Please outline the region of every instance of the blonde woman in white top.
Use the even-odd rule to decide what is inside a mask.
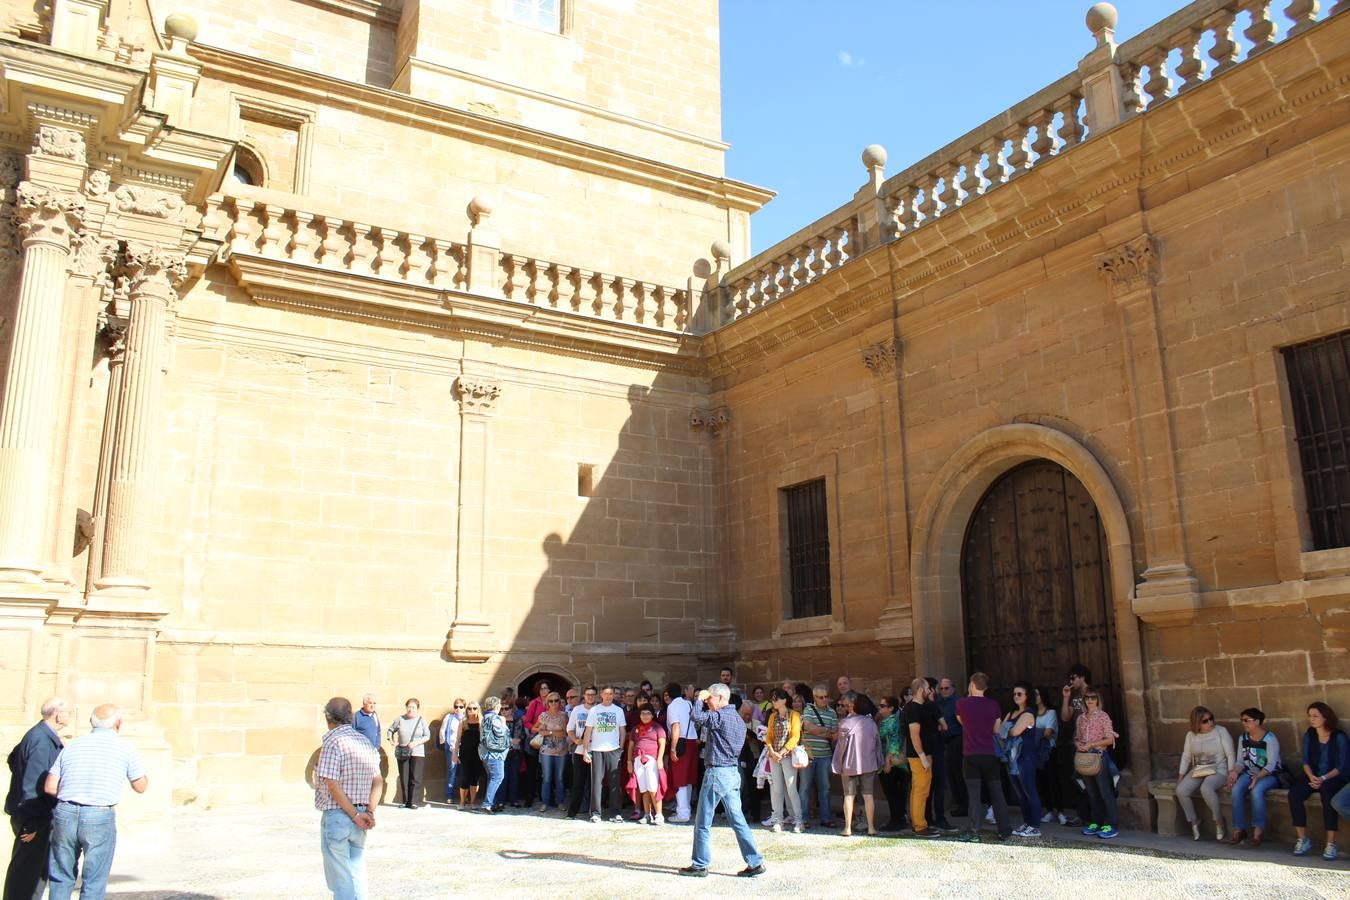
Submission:
[[[1201,836],[1193,795],[1196,790],[1200,791],[1216,822],[1216,841],[1224,840],[1224,827],[1218,794],[1219,788],[1225,784],[1228,771],[1235,766],[1235,745],[1229,732],[1217,724],[1214,716],[1206,707],[1196,706],[1190,714],[1190,730],[1187,734],[1180,762],[1176,796],[1191,827],[1194,840],[1199,841]]]

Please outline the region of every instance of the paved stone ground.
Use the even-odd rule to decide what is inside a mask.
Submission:
[[[881,895],[881,880],[890,881],[895,897],[1005,898],[1009,896],[1102,900],[1113,897],[1182,898],[1350,898],[1350,861],[1294,860],[1286,848],[1235,850],[1153,835],[1126,835],[1109,845],[1080,838],[1068,830],[1047,825],[1046,839],[1015,844],[962,844],[949,840],[842,837],[834,834],[774,835],[756,826],[755,833],[770,872],[755,881],[733,877],[742,866],[730,828],[715,826],[713,875],[701,881],[674,878],[674,869],[688,863],[693,833],[688,825],[593,824],[516,812],[491,817],[436,806],[415,811],[384,807],[367,849],[372,898],[405,900],[453,896],[612,897],[630,895],[829,897]],[[279,811],[269,808],[251,814],[238,811],[177,811],[173,835],[166,847],[125,842],[119,847],[109,894],[124,900],[241,900],[284,897],[290,900],[326,897],[317,846],[317,814],[310,810]],[[1016,886],[997,882],[1017,876]]]

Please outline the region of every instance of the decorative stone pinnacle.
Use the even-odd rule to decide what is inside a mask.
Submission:
[[[864,167],[869,170],[885,168],[888,157],[886,149],[881,144],[870,144],[864,150],[861,157]]]
[[[468,206],[468,214],[472,225],[477,226],[485,223],[492,213],[494,206],[491,198],[481,195],[477,195],[470,202]]]
[[[167,16],[164,23],[164,34],[172,40],[179,39],[189,43],[196,40],[198,33],[198,24],[195,18],[187,13],[175,12]]]
[[[729,242],[723,239],[719,239],[712,242],[710,249],[711,254],[716,262],[729,262],[731,255],[731,248]]]
[[[1091,33],[1096,37],[1098,46],[1103,46],[1112,40],[1114,32],[1118,19],[1118,13],[1116,9],[1111,3],[1102,2],[1093,5],[1086,14],[1086,24]]]

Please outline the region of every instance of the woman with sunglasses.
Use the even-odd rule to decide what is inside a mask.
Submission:
[[[533,734],[543,737],[537,751],[542,777],[539,812],[543,812],[550,808],[560,808],[563,800],[563,771],[567,756],[567,717],[563,710],[563,701],[558,693],[550,691],[544,698],[545,710],[538,715],[533,724]]]
[[[1081,833],[1106,840],[1118,837],[1116,795],[1110,766],[1104,758],[1094,776],[1082,776],[1090,802],[1091,822]],[[1090,689],[1083,697],[1085,712],[1079,716],[1075,728],[1075,747],[1078,752],[1096,752],[1105,755],[1115,744],[1117,738],[1110,716],[1102,709],[1100,693]]]
[[[878,729],[883,748],[884,762],[879,779],[888,804],[888,821],[880,828],[882,832],[898,832],[906,828],[909,787],[909,772],[901,730],[902,718],[900,700],[892,695],[887,695],[878,703]]]
[[[1019,681],[1014,684],[1012,694],[1014,709],[1004,717],[1009,743],[1008,773],[1023,813],[1023,825],[1013,830],[1012,835],[1024,838],[1038,838],[1042,836],[1039,827],[1041,819],[1041,802],[1036,777],[1041,757],[1041,732],[1036,723],[1036,709],[1033,702],[1033,689],[1029,682]]]
[[[465,719],[458,730],[454,754],[454,762],[458,769],[459,807],[464,808],[466,803],[471,809],[477,805],[478,792],[485,775],[485,768],[479,754],[482,722],[480,704],[476,701],[471,701],[467,706]]]
[[[454,747],[458,737],[458,732],[464,718],[466,702],[463,698],[456,698],[453,703],[452,710],[444,716],[439,737],[439,748],[445,753],[447,770],[445,786],[445,799],[447,804],[451,802],[458,778],[458,767],[454,760]]]
[[[1226,783],[1228,772],[1234,768],[1236,759],[1233,739],[1226,729],[1216,724],[1214,714],[1204,706],[1196,706],[1190,713],[1190,729],[1186,735],[1179,769],[1176,796],[1190,825],[1194,841],[1200,841],[1201,833],[1193,796],[1199,790],[1214,819],[1217,841],[1224,841],[1224,824],[1217,790]]]
[[[1279,738],[1264,726],[1265,713],[1257,708],[1248,708],[1241,712],[1240,719],[1243,730],[1238,749],[1238,764],[1228,772],[1227,783],[1232,792],[1233,832],[1226,842],[1232,845],[1239,845],[1247,838],[1246,825],[1247,815],[1246,798],[1250,792],[1253,829],[1249,845],[1256,847],[1262,843],[1267,819],[1266,794],[1270,789],[1279,787],[1283,768]]]

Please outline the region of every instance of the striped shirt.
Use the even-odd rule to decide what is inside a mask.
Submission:
[[[838,724],[838,716],[832,706],[822,709],[818,706],[811,704],[806,707],[805,711],[801,714],[803,725],[809,724],[817,727],[836,728]],[[803,727],[801,741],[805,746],[811,759],[826,757],[831,757],[833,752],[830,739],[823,736],[808,734]]]
[[[58,756],[49,773],[59,779],[57,797],[59,801],[91,806],[115,806],[120,800],[126,784],[144,777],[145,773],[141,761],[132,745],[120,737],[114,728],[99,728],[67,745]]]
[[[363,735],[349,725],[342,725],[328,731],[323,739],[315,771],[315,807],[322,812],[341,808],[330,792],[325,779],[336,780],[352,805],[366,805],[369,801],[373,782],[379,771],[378,752]]]

